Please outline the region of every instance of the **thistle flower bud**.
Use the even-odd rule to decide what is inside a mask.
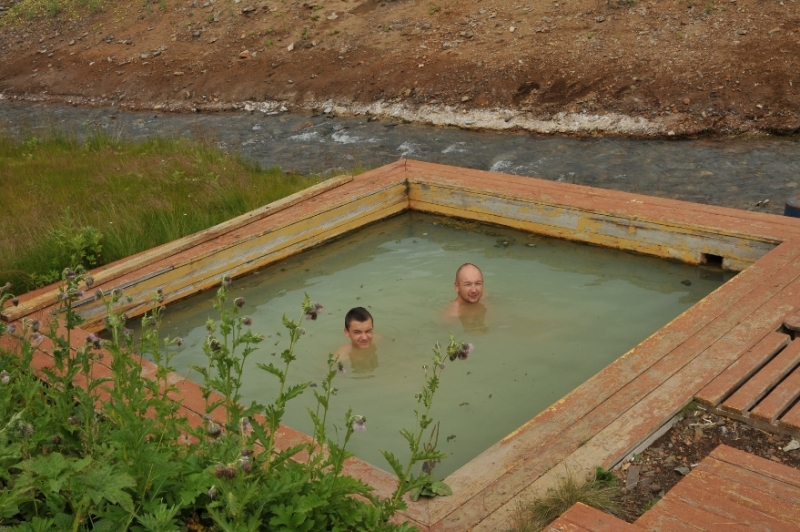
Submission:
[[[207,494],[209,497],[209,498],[213,500],[217,494],[217,491],[214,485],[208,490]]]
[[[91,344],[96,348],[100,348],[101,344],[101,340],[95,333],[91,333],[87,336],[86,341],[87,344]]]
[[[68,424],[72,426],[78,425],[79,423],[79,421],[77,417],[75,416],[70,416],[72,417],[68,418]]]
[[[29,322],[31,331],[36,332],[40,331],[39,330],[41,325],[38,319],[33,319]]]
[[[60,435],[57,434],[53,436],[52,440],[53,444],[58,445],[62,443],[62,439]]]
[[[235,297],[234,303],[237,307],[242,308],[245,304],[245,299],[242,297],[237,297],[236,299]]]
[[[85,279],[85,285],[90,288],[91,287],[93,286],[94,282],[94,280],[92,276],[87,276]]]
[[[17,329],[16,324],[12,323],[13,324],[9,324],[6,328],[6,332],[9,334],[15,334],[16,330]]]
[[[10,376],[8,372],[4,370],[0,373],[0,383],[2,383],[2,385],[8,385],[10,382]]]
[[[215,422],[211,421],[208,425],[206,429],[207,434],[215,438],[221,434],[222,430],[221,426]]]
[[[226,274],[222,278],[222,282],[223,286],[227,287],[231,285],[232,284],[232,280],[231,276]]]
[[[308,309],[305,315],[305,318],[311,320],[316,320],[319,314],[322,314],[324,310],[324,306],[316,302],[313,306]]]
[[[250,456],[242,456],[239,460],[240,465],[243,471],[247,473],[251,472],[252,465],[251,461]]]
[[[249,433],[252,429],[252,426],[248,417],[243,417],[240,422],[241,426],[241,430],[245,433]]]
[[[241,322],[243,325],[248,326],[248,327],[252,325],[252,319],[249,317],[245,317],[247,318],[243,318]]]
[[[173,340],[173,342],[179,347],[181,347],[182,346],[184,342],[182,338],[178,337]]]
[[[96,299],[101,299],[103,298],[105,294],[103,290],[100,288],[99,288],[95,291],[95,295]]]
[[[366,417],[361,415],[356,415],[353,419],[353,430],[363,432],[367,430],[365,425],[366,421]]]
[[[215,476],[218,478],[226,478],[231,479],[236,476],[236,469],[233,467],[220,464],[215,467]]]
[[[218,339],[212,337],[208,342],[209,347],[212,351],[216,352],[220,351],[222,346]]]
[[[32,436],[34,432],[34,428],[32,424],[28,423],[22,423],[19,427],[19,434],[23,437],[28,437]]]
[[[19,299],[16,297],[15,297],[11,299],[13,306],[18,306],[19,304]]]
[[[241,451],[241,456],[244,457],[249,457],[253,455],[253,450],[248,448],[242,448]]]
[[[338,363],[337,361],[337,367],[338,373],[343,374],[346,372],[343,364],[340,360]]]
[[[34,332],[31,336],[31,341],[32,345],[36,346],[40,344],[44,339],[43,335],[42,334],[38,332]]]

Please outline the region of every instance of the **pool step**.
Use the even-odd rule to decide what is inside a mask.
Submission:
[[[717,409],[721,414],[730,416],[761,428],[800,436],[800,349],[800,338],[792,340],[798,334],[794,329],[796,321],[800,327],[800,315],[793,315],[786,318],[780,330],[769,333],[696,394],[695,399],[701,403]]]
[[[785,465],[773,462],[721,444],[659,501],[635,522],[637,526],[653,532],[686,531],[733,531],[786,532],[800,530],[800,471]]]
[[[545,532],[643,532],[644,529],[626,522],[614,516],[605,513],[599,510],[581,503],[577,503],[555,521],[545,528]]]
[[[650,509],[632,524],[580,503],[576,504],[544,530],[548,532],[683,532],[689,531],[762,532],[796,532],[800,527],[800,471],[791,467],[773,462],[721,444]]]

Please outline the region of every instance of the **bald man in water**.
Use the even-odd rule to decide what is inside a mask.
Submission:
[[[465,263],[457,269],[454,285],[457,296],[454,301],[449,304],[445,313],[445,318],[452,319],[456,318],[460,319],[466,330],[481,330],[485,328],[483,321],[486,311],[485,305],[481,302],[484,292],[484,285],[482,271],[472,263]]]

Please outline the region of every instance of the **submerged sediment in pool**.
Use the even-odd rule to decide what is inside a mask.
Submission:
[[[375,317],[376,349],[373,355],[344,361],[345,372],[334,380],[338,390],[329,417],[333,437],[348,407],[367,418],[367,432],[355,434],[348,448],[360,458],[388,470],[380,449],[407,457],[407,445],[397,431],[413,427],[415,400],[435,341],[445,346],[451,333],[476,347],[467,359],[446,363],[431,415],[440,422],[439,449],[450,455],[432,471],[436,477],[445,477],[536,415],[722,284],[731,274],[624,252],[552,239],[510,229],[410,212],[358,230],[337,240],[234,281],[230,296],[246,298],[245,313],[253,318],[253,330],[267,336],[257,352],[249,358],[243,389],[245,401],[272,402],[278,390],[275,378],[255,366],[275,360],[289,342],[281,323],[282,315],[297,317],[304,292],[325,306],[325,312],[303,326],[308,330],[299,342],[289,382],[320,382],[326,373],[326,356],[348,342],[343,333],[345,313],[352,307],[365,306]],[[213,316],[213,290],[169,306],[162,331],[185,340],[173,363],[177,371],[197,380],[189,365],[204,365],[205,320]],[[465,320],[448,320],[443,312],[455,296],[453,285],[456,268],[469,261],[483,269],[485,282],[484,311]],[[316,404],[309,391],[289,405],[283,423],[310,434],[312,425],[305,408]]]

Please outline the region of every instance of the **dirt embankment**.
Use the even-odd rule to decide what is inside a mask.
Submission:
[[[744,132],[795,133],[800,128],[800,3],[795,0],[607,0],[550,0],[539,2],[512,0],[347,1],[341,0],[161,0],[143,3],[107,2],[98,14],[71,19],[65,14],[0,26],[0,93],[3,98],[52,99],[76,103],[203,111],[247,105],[267,111],[302,107],[329,111],[386,115],[429,123],[493,129],[518,128],[547,132],[665,135]]]

